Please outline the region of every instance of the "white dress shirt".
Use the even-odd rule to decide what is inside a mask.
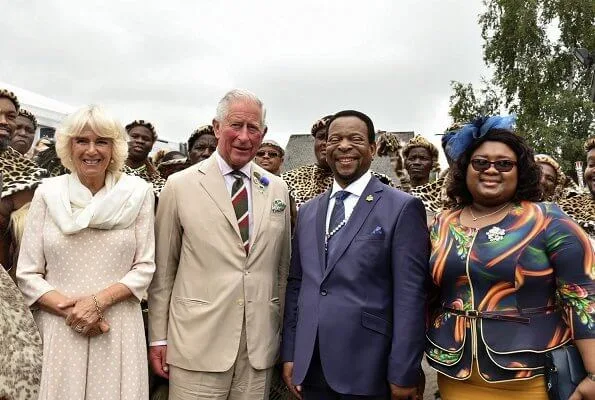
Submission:
[[[335,197],[338,191],[346,191],[350,193],[343,201],[345,209],[345,220],[348,221],[353,211],[356,204],[369,182],[372,176],[369,170],[360,177],[345,188],[342,188],[334,179],[326,216],[326,231],[328,234],[331,213],[335,203]]]

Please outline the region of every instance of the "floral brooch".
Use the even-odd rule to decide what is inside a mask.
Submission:
[[[505,235],[505,230],[496,226],[493,226],[486,234],[490,242],[497,242],[502,240]]]
[[[256,172],[253,172],[253,181],[256,186],[261,193],[265,191],[263,190],[269,185],[270,181],[266,176],[262,175],[258,172],[254,171]]]

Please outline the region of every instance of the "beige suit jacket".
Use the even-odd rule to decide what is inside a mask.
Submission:
[[[218,372],[227,371],[235,363],[245,314],[248,356],[251,365],[258,370],[273,367],[278,355],[281,324],[281,301],[284,297],[290,254],[290,211],[287,187],[281,179],[252,163],[251,185],[253,229],[251,234],[249,255],[245,253],[230,196],[216,159],[213,155],[203,162],[170,176],[161,193],[156,220],[156,270],[149,292],[149,319],[150,341],[167,340],[167,362],[181,368],[197,371]],[[265,187],[259,187],[254,172],[267,177],[270,183]],[[286,206],[283,211],[273,210],[273,203],[279,204],[280,199]]]

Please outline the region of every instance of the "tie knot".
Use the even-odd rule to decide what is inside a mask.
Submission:
[[[243,179],[244,174],[240,171],[239,170],[235,170],[230,173],[236,180],[239,179]]]
[[[350,194],[348,191],[337,191],[335,195],[335,200],[338,201],[342,201],[346,199]]]

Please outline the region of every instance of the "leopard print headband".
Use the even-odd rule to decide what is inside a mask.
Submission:
[[[20,104],[17,97],[13,92],[6,89],[0,89],[0,98],[7,98],[14,104],[17,111],[18,112],[20,108]]]
[[[327,126],[328,123],[332,117],[332,115],[328,115],[324,117],[323,117],[315,122],[312,126],[311,129],[311,135],[315,135],[318,130]]]
[[[433,169],[439,168],[439,164],[438,160],[439,156],[439,152],[437,148],[425,138],[421,136],[416,136],[409,140],[407,144],[403,150],[403,155],[406,159],[409,153],[413,148],[420,147],[425,149],[429,152],[432,159],[433,165]]]
[[[27,118],[33,123],[35,131],[37,129],[38,125],[36,118],[32,113],[25,109],[20,109],[19,112],[19,116],[22,116]]]
[[[188,140],[188,150],[189,152],[192,148],[194,143],[200,136],[205,135],[211,135],[215,136],[214,129],[212,125],[204,125],[194,130]]]
[[[150,122],[140,119],[142,120],[135,120],[127,125],[125,127],[126,131],[129,133],[131,129],[137,126],[141,126],[146,128],[150,130],[154,139],[158,138],[157,137],[157,133],[155,128]]]

